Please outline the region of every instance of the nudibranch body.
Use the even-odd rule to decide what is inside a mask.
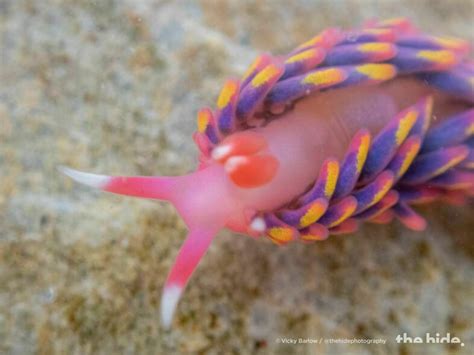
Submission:
[[[362,29],[350,31],[329,29],[298,47],[287,56],[275,57],[265,54],[258,57],[241,80],[227,80],[218,98],[216,110],[205,108],[198,112],[198,129],[194,137],[200,151],[200,163],[197,171],[185,176],[171,177],[114,177],[91,174],[63,168],[65,173],[79,182],[114,193],[172,202],[190,230],[166,282],[162,298],[162,322],[169,327],[178,300],[190,276],[219,230],[226,227],[255,237],[265,235],[279,245],[298,240],[308,243],[326,239],[329,235],[355,232],[361,222],[388,223],[396,218],[412,230],[423,230],[427,223],[410,206],[438,200],[461,203],[474,195],[474,63],[468,60],[469,46],[464,40],[423,35],[406,19],[368,22]]]

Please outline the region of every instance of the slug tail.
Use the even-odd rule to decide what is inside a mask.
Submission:
[[[83,172],[66,167],[59,167],[60,171],[74,180],[82,184],[105,191],[117,194],[151,199],[168,200],[172,198],[175,185],[176,179],[171,177],[164,177],[152,176],[148,177],[140,176],[111,176],[95,174]]]
[[[217,223],[214,225],[203,227],[196,227],[191,229],[184,243],[179,251],[178,255],[165,283],[161,300],[161,320],[162,324],[166,329],[170,328],[172,320],[177,304],[188,281],[201,259],[208,249],[213,239],[222,226]]]

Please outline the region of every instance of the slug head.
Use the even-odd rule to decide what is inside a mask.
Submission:
[[[214,148],[211,159],[201,165],[200,169],[188,175],[174,177],[108,176],[86,173],[63,167],[59,170],[73,179],[83,184],[117,194],[168,201],[173,203],[189,229],[189,233],[179,252],[165,284],[161,301],[161,319],[164,326],[169,328],[177,304],[183,290],[196,267],[208,248],[215,235],[225,226],[238,231],[247,232],[249,219],[246,203],[238,197],[270,182],[278,170],[278,160],[266,150],[268,146],[264,137],[254,132],[241,132],[229,136]]]

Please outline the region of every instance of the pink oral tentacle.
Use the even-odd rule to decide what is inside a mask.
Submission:
[[[168,200],[171,198],[176,179],[171,177],[164,177],[152,176],[148,177],[142,176],[109,176],[82,172],[62,166],[60,169],[63,173],[79,183],[113,193],[117,194],[151,199]]]
[[[161,320],[164,327],[169,328],[171,324],[175,309],[181,295],[189,279],[200,261],[208,249],[215,235],[223,227],[217,223],[215,225],[202,227],[191,229],[184,243],[179,251],[178,255],[165,283],[161,300]]]
[[[172,189],[174,185],[174,179],[165,177],[143,177],[137,176],[135,177],[112,177],[109,183],[104,188],[104,190],[113,193],[137,197],[154,199],[167,200],[171,197]]]

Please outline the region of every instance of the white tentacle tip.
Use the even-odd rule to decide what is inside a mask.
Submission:
[[[111,179],[109,176],[87,173],[76,170],[63,166],[58,166],[58,170],[67,176],[79,183],[96,188],[102,189],[109,183]]]
[[[212,151],[211,155],[214,160],[219,160],[226,156],[231,152],[232,148],[230,145],[222,145],[215,147]]]
[[[173,317],[175,310],[183,289],[179,286],[175,285],[171,285],[169,286],[165,286],[162,296],[161,301],[161,323],[165,329],[170,329]]]
[[[250,224],[250,228],[252,231],[261,233],[265,231],[266,229],[266,224],[263,218],[259,217],[257,217],[253,219]]]

